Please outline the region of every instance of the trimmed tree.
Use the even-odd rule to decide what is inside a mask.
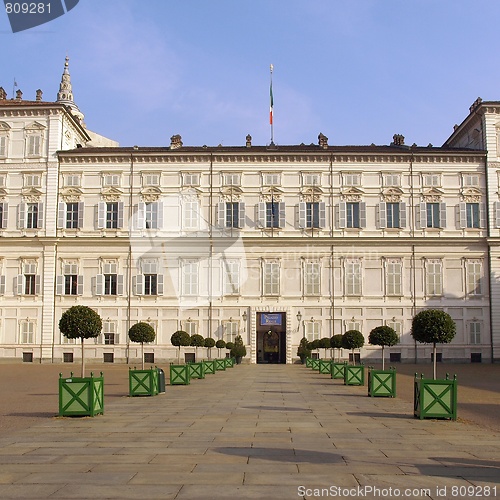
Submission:
[[[220,340],[217,340],[215,345],[218,350],[218,356],[220,359],[221,354],[220,350],[225,348],[226,346],[226,342],[222,339],[218,339]]]
[[[388,326],[383,325],[375,328],[370,332],[368,340],[370,345],[376,345],[382,347],[382,370],[386,369],[385,368],[385,361],[384,350],[385,346],[391,347],[399,343],[399,338],[395,330]]]
[[[342,347],[351,350],[352,354],[353,362],[354,366],[356,364],[354,352],[355,349],[363,347],[364,343],[364,338],[361,332],[357,330],[349,330],[343,335],[342,342]]]
[[[340,360],[340,350],[342,347],[342,341],[343,335],[341,334],[336,334],[330,338],[330,344],[333,349],[337,349],[339,362]]]
[[[177,330],[179,331],[174,332],[171,337],[171,341],[172,345],[178,347],[178,362],[180,365],[180,356],[181,346],[189,346],[191,341],[191,337],[190,336],[187,332],[181,330]]]
[[[325,350],[325,354],[324,355],[326,359],[326,350],[331,348],[330,342],[330,338],[326,338],[326,337],[319,340],[319,347],[324,349]]]
[[[84,354],[84,340],[90,338],[96,338],[100,333],[102,329],[102,320],[98,313],[89,307],[76,305],[70,308],[63,313],[59,322],[59,328],[64,337],[71,339],[81,339],[81,357],[82,361],[81,368],[81,377],[84,378],[85,369]]]
[[[196,347],[195,348],[196,356],[196,360],[198,359],[197,352],[198,347],[204,347],[205,341],[205,340],[201,335],[197,334],[192,334],[190,340],[190,346]]]
[[[235,341],[233,346],[230,352],[231,357],[233,357],[237,359],[246,356],[246,348],[243,342],[241,335],[237,335],[235,338]]]
[[[129,330],[128,334],[131,341],[141,343],[141,356],[142,370],[144,370],[144,343],[154,342],[156,335],[153,327],[147,323],[143,322],[140,322],[133,325]]]
[[[303,337],[301,340],[297,349],[297,354],[299,357],[302,363],[304,363],[304,360],[311,357],[311,351],[308,347],[309,343],[306,337]]]
[[[208,359],[211,359],[211,349],[216,346],[216,342],[213,338],[209,337],[208,337],[204,339],[204,348],[205,346],[208,350]]]
[[[436,343],[448,343],[452,341],[456,333],[456,325],[450,315],[442,310],[433,309],[421,310],[413,319],[411,335],[417,342],[424,343],[433,343],[433,378],[436,379],[437,369]]]

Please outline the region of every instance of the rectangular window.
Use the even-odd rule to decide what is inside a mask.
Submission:
[[[240,265],[239,261],[235,260],[223,260],[222,263],[223,268],[224,290],[224,295],[236,295],[240,293]]]
[[[154,229],[158,228],[158,203],[145,203],[145,225],[146,229]]]
[[[26,174],[24,177],[24,186],[27,187],[41,187],[41,176],[36,174]]]
[[[28,156],[40,156],[41,146],[41,136],[37,135],[29,135],[28,137],[27,146],[27,150]]]
[[[463,183],[464,187],[478,187],[479,185],[479,175],[475,174],[464,174],[463,179]]]
[[[310,342],[321,338],[321,323],[316,321],[305,321],[304,323],[305,329],[305,333],[306,339]]]
[[[225,227],[231,227],[235,228],[239,227],[239,208],[240,204],[237,202],[227,202],[226,205],[226,222]]]
[[[158,174],[144,174],[143,179],[143,186],[159,186],[160,182],[160,175]]]
[[[346,186],[359,186],[360,184],[360,174],[350,173],[347,173],[343,174],[343,185]]]
[[[20,337],[20,343],[23,344],[30,344],[34,343],[34,336],[35,326],[34,322],[30,321],[23,321],[20,326],[21,326]]]
[[[6,229],[7,224],[6,223],[6,217],[4,217],[4,207],[8,206],[7,205],[3,203],[0,203],[0,229]]]
[[[119,206],[118,202],[106,202],[106,229],[117,229],[118,227]]]
[[[479,203],[466,203],[465,207],[466,209],[466,228],[480,228],[480,207]]]
[[[117,295],[117,275],[115,274],[105,274],[104,277],[104,295]]]
[[[401,337],[403,329],[403,325],[401,321],[392,321],[392,320],[386,322],[386,325],[394,330],[398,336],[399,337]]]
[[[102,333],[103,331],[104,344],[107,345],[113,345],[117,343],[116,332],[116,323],[111,321],[105,321],[103,322],[103,326]]]
[[[183,203],[183,215],[184,213],[183,221],[183,225],[184,229],[191,230],[198,229],[199,225],[199,205],[197,201],[188,201]]]
[[[239,333],[239,322],[235,321],[227,321],[224,326],[225,334],[225,338],[226,342],[233,342],[234,344],[235,338]]]
[[[434,174],[425,174],[423,177],[423,186],[426,187],[437,187],[441,185],[440,179],[440,175]]]
[[[195,321],[188,319],[183,325],[184,331],[190,335],[193,335],[197,334],[198,330],[198,325],[197,321]]]
[[[426,203],[426,228],[440,228],[440,203]]]
[[[392,260],[388,260],[385,264],[386,270],[386,295],[391,296],[402,296],[402,265],[401,261]]]
[[[241,177],[239,173],[232,173],[228,174],[224,174],[223,181],[225,186],[240,186],[241,182],[240,181],[240,177]]]
[[[306,227],[311,228],[320,228],[320,203],[316,202],[306,202]]]
[[[39,218],[39,207],[38,203],[28,203],[26,206],[26,229],[34,229],[38,228]]]
[[[183,176],[183,185],[186,186],[198,186],[200,183],[200,174],[196,173],[184,173]]]
[[[386,204],[387,228],[400,228],[400,203],[390,203],[390,202]]]
[[[469,323],[469,332],[470,344],[480,344],[481,342],[481,323],[479,322],[474,321]]]
[[[387,187],[395,187],[400,186],[401,183],[399,174],[386,174],[384,177],[384,186]]]
[[[357,202],[346,202],[346,228],[360,228],[360,204]]]
[[[316,262],[305,262],[304,265],[304,294],[309,296],[314,295],[320,295],[320,263]]]
[[[66,204],[66,228],[70,229],[79,228],[79,202],[71,202]]]
[[[80,175],[76,175],[70,174],[65,176],[64,181],[64,185],[67,187],[79,187],[81,182],[81,180]]]
[[[25,274],[24,277],[24,294],[27,295],[35,295],[36,293],[36,275],[34,274]]]
[[[438,296],[442,295],[443,291],[442,272],[442,260],[428,260],[426,263],[426,294],[429,296]]]
[[[346,295],[351,296],[361,296],[361,284],[362,280],[361,271],[361,262],[357,261],[347,261],[345,264],[345,291]]]
[[[278,262],[265,262],[263,272],[263,295],[279,295],[280,291],[280,267]]]
[[[263,177],[263,184],[266,186],[279,186],[281,183],[281,175],[278,173],[265,173]]]
[[[479,260],[466,260],[466,270],[467,274],[466,278],[467,282],[467,295],[482,295],[482,262]]]
[[[7,156],[7,136],[3,135],[4,136],[0,136],[0,157],[4,158],[5,157]]]
[[[312,186],[312,187],[321,185],[321,174],[317,173],[306,173],[308,174],[303,174],[303,186]]]
[[[74,274],[76,275],[65,275],[64,278],[64,294],[67,295],[78,295],[78,275]]]
[[[121,175],[117,174],[104,174],[103,181],[103,185],[106,187],[119,187],[120,185],[120,179]]]
[[[184,262],[182,265],[182,289],[183,295],[190,296],[194,296],[198,295],[198,262]]]
[[[144,295],[157,295],[157,286],[158,278],[157,274],[145,274],[144,277]]]
[[[279,212],[280,204],[277,202],[266,202],[266,228],[280,228]]]

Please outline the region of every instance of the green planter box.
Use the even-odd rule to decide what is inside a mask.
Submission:
[[[312,368],[313,360],[312,358],[308,357],[307,357],[305,361],[305,363],[307,368]]]
[[[421,419],[428,418],[439,418],[457,420],[457,381],[456,374],[452,380],[447,373],[446,379],[424,379],[422,374],[419,380],[417,374],[415,374],[414,391],[414,416]]]
[[[229,357],[230,358],[225,358],[226,368],[230,368],[234,367],[235,362],[235,358]]]
[[[311,366],[312,370],[318,370],[319,372],[319,359],[312,359],[312,361]]]
[[[159,373],[157,368],[154,368],[141,370],[135,369],[129,369],[129,396],[156,396],[159,392]]]
[[[204,365],[205,374],[215,374],[216,371],[215,366],[215,361],[213,360],[205,360],[207,361],[203,361]]]
[[[365,369],[364,365],[346,365],[344,375],[344,385],[356,385],[363,386],[365,381]]]
[[[368,396],[373,397],[396,397],[396,369],[391,367],[389,370],[378,370],[371,368],[368,372]]]
[[[226,363],[225,358],[221,359],[216,359],[215,362],[215,367],[216,371],[225,371],[226,369]]]
[[[347,366],[347,362],[332,362],[331,365],[331,370],[330,374],[332,379],[344,379],[345,373],[345,367]]]
[[[188,363],[189,369],[189,374],[191,379],[204,379],[205,377],[205,369],[204,362],[197,362],[193,363]]]
[[[329,360],[319,360],[319,373],[322,374],[328,374],[328,376],[331,372],[331,361]]]
[[[104,413],[104,384],[102,371],[99,377],[94,377],[92,372],[90,377],[73,377],[72,371],[70,378],[63,378],[61,372],[59,380],[59,416],[89,416],[94,417],[95,415]]]
[[[190,372],[188,364],[184,365],[178,365],[170,364],[170,385],[190,385]]]

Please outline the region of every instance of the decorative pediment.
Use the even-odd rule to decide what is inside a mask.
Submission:
[[[364,191],[358,188],[354,187],[347,187],[349,188],[343,190],[341,194],[343,201],[350,201],[354,202],[361,201],[361,200],[364,195]]]
[[[104,200],[107,201],[112,202],[119,201],[122,195],[122,191],[114,187],[106,187],[101,190],[101,194]]]
[[[38,190],[39,189],[33,187],[29,187],[22,190],[22,196],[24,197],[25,201],[32,202],[39,202],[40,197],[43,195],[42,191]]]
[[[45,130],[46,128],[45,126],[37,122],[33,122],[25,127],[26,132],[27,131],[31,131],[38,132]]]
[[[83,193],[82,192],[79,188],[73,187],[65,187],[67,188],[63,188],[60,192],[61,199],[66,202],[76,202],[80,201],[80,199]]]
[[[261,192],[262,197],[263,201],[270,202],[280,202],[282,199],[283,194],[284,196],[284,191],[281,189],[274,186],[270,187],[264,187]]]
[[[480,190],[476,188],[470,187],[468,188],[464,188],[461,193],[461,197],[463,202],[473,203],[477,203],[481,201],[482,197],[482,194]]]
[[[190,187],[181,190],[180,195],[181,198],[186,201],[197,201],[201,195],[202,194],[202,190],[196,187],[194,187],[190,186]]]
[[[317,202],[321,201],[321,198],[324,193],[323,189],[319,187],[315,186],[314,187],[310,186],[303,189],[302,190],[300,194],[301,196],[301,201],[306,202]]]
[[[403,194],[403,192],[400,188],[396,187],[389,187],[391,188],[384,189],[382,192],[382,197],[383,201],[388,202],[397,203],[401,201],[401,198]]]
[[[0,131],[4,131],[5,132],[9,131],[11,127],[6,123],[4,122],[0,122]]]
[[[160,197],[162,193],[160,189],[156,187],[149,186],[144,188],[141,191],[142,198],[144,202],[156,202]]]
[[[229,201],[235,201],[233,202],[241,201],[241,199],[243,192],[241,188],[236,186],[227,186],[221,188],[221,195],[224,200]]]
[[[434,187],[429,189],[422,193],[422,198],[424,202],[440,202],[444,192]]]

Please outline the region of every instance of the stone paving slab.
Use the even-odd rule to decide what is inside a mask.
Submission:
[[[349,493],[357,493],[359,487],[428,489],[422,498],[447,498],[436,489],[446,487],[450,497],[452,486],[495,485],[500,499],[500,433],[490,428],[463,421],[418,420],[414,418],[412,402],[397,398],[368,398],[364,387],[346,386],[299,365],[241,365],[201,380],[193,380],[189,386],[167,387],[166,393],[152,398],[117,397],[105,405],[105,413],[94,418],[62,418],[51,416],[40,419],[39,424],[0,437],[0,498],[117,499],[197,499],[254,498],[265,499],[317,498],[319,492],[341,487],[350,488]]]

